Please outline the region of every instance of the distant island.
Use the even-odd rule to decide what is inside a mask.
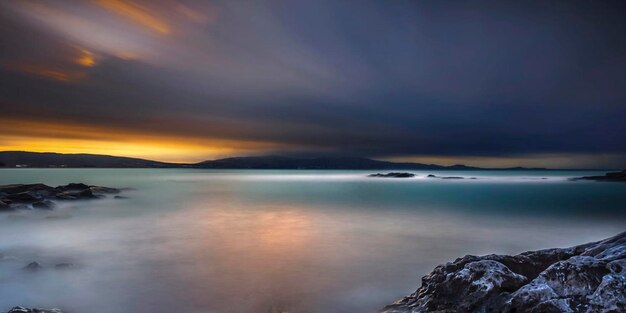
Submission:
[[[460,165],[445,166],[433,164],[391,162],[357,157],[316,157],[312,158],[280,156],[262,156],[236,157],[205,161],[197,163],[172,163],[126,157],[91,154],[76,154],[44,153],[20,151],[2,151],[0,155],[0,168],[188,168],[211,169],[287,169],[320,170],[477,170],[482,168]],[[496,170],[545,170],[545,168],[530,168],[517,167],[513,168],[499,168]]]

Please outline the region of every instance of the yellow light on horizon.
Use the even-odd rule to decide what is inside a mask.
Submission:
[[[13,137],[6,139],[2,139],[3,144],[0,144],[0,150],[5,151],[53,152],[58,153],[68,153],[72,154],[79,153],[98,154],[149,159],[157,161],[181,163],[204,161],[207,157],[212,158],[234,153],[235,149],[224,147],[201,146],[190,144],[178,144],[171,142],[144,142],[138,141],[124,142],[114,141],[70,139],[39,138],[21,137]]]
[[[98,154],[142,158],[158,161],[171,162],[190,163],[235,155],[244,155],[261,151],[267,151],[283,146],[275,143],[255,141],[237,140],[218,138],[181,136],[144,132],[139,132],[125,129],[107,128],[78,124],[42,121],[5,119],[0,118],[0,151],[19,151]]]

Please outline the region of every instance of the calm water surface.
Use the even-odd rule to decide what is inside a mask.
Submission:
[[[53,211],[24,211],[0,214],[0,311],[19,305],[61,308],[73,313],[268,312],[373,312],[397,298],[413,291],[419,283],[419,278],[438,264],[466,254],[518,253],[526,250],[571,245],[601,239],[626,229],[626,183],[570,182],[566,178],[599,173],[595,172],[508,172],[504,171],[422,172],[414,179],[367,178],[368,171],[233,171],[122,169],[0,169],[0,184],[41,182],[53,185],[75,182],[135,189],[124,193],[130,198],[63,203]],[[427,179],[423,176],[430,174],[471,177],[477,179],[451,180]],[[46,268],[38,273],[21,270],[30,261],[40,261]],[[62,270],[54,269],[54,264],[72,262],[78,268]]]

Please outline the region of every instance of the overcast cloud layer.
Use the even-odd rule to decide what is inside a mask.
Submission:
[[[120,135],[162,137],[172,141],[231,146],[233,153],[325,153],[383,158],[439,157],[458,158],[534,158],[538,155],[597,156],[597,167],[626,165],[626,1],[167,1],[97,1],[7,1],[0,3],[0,119],[0,149],[9,138],[38,137],[115,141]]]

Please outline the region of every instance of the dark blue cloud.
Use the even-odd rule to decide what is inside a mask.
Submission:
[[[537,154],[603,154],[626,155],[626,36],[626,3],[619,1],[339,1],[202,2],[186,1],[176,3],[198,11],[204,22],[192,21],[174,13],[172,2],[146,2],[147,13],[163,19],[174,30],[171,36],[119,31],[121,26],[112,22],[104,9],[89,5],[77,9],[61,2],[52,3],[55,14],[40,16],[28,15],[33,8],[4,4],[20,14],[1,13],[2,72],[0,78],[0,105],[6,117],[50,119],[171,135],[276,142],[304,150],[385,157],[414,155],[487,156],[519,156]],[[21,59],[36,59],[58,64],[65,54],[57,52],[77,46],[92,51],[98,56],[96,66],[89,69],[87,79],[69,83],[38,77],[6,65]],[[66,29],[58,11],[84,18],[103,30],[102,38]],[[25,43],[20,35],[33,33],[32,40]],[[119,57],[130,50],[137,58]],[[109,39],[123,37],[119,43]]]

